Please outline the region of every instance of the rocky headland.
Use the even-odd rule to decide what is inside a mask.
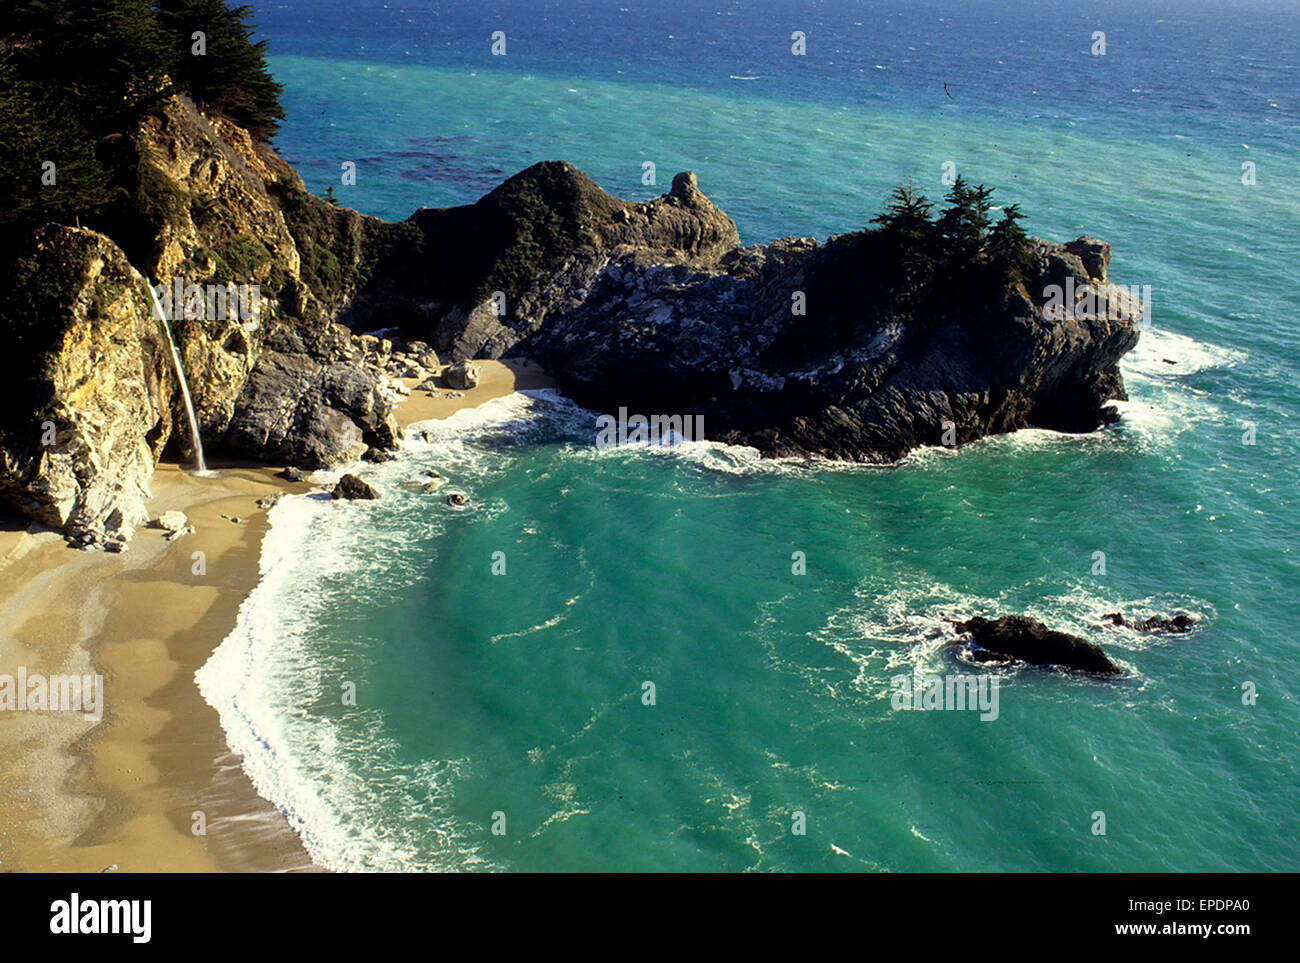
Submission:
[[[664,196],[639,204],[612,197],[570,164],[546,161],[521,172],[471,206],[419,210],[400,224],[369,217],[314,196],[275,151],[227,119],[200,111],[185,96],[171,96],[129,135],[99,146],[122,174],[124,202],[94,224],[47,223],[4,256],[10,295],[0,303],[0,322],[12,339],[2,364],[14,398],[0,422],[0,495],[8,505],[86,545],[125,542],[142,522],[151,473],[164,454],[187,458],[192,444],[168,342],[148,285],[257,285],[255,318],[175,311],[170,323],[193,399],[201,439],[210,453],[308,469],[341,465],[394,448],[399,433],[392,407],[408,390],[397,378],[438,379],[442,364],[515,357],[540,362],[574,399],[596,409],[702,416],[707,438],[755,446],[764,453],[887,463],[922,445],[957,444],[1030,425],[1089,432],[1114,419],[1108,400],[1125,397],[1118,361],[1137,342],[1140,305],[1108,279],[1109,246],[1089,237],[1065,245],[1033,240],[1031,261],[1017,284],[961,284],[920,302],[901,300],[891,289],[892,262],[870,231],[741,247],[735,224],[702,193],[692,173],[678,174]],[[1056,318],[1048,308],[1047,287],[1067,284],[1094,293],[1103,310]],[[448,373],[447,388],[475,377],[470,364]]]

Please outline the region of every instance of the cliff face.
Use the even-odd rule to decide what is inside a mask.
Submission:
[[[869,462],[891,462],[920,445],[953,445],[1031,425],[1073,432],[1094,430],[1116,417],[1107,401],[1125,398],[1118,362],[1137,343],[1140,304],[1105,278],[1110,246],[1087,237],[1066,246],[1034,241],[1034,264],[1024,284],[1015,289],[974,287],[962,296],[960,311],[925,317],[898,313],[894,304],[875,295],[885,281],[873,275],[855,236],[842,236],[821,247],[810,239],[790,239],[730,252],[714,271],[683,265],[646,265],[633,255],[613,260],[601,270],[583,303],[555,317],[519,350],[544,363],[574,400],[607,412],[623,407],[643,415],[701,415],[708,438],[752,446],[769,455],[810,455]],[[1053,317],[1049,286],[1069,284],[1096,297],[1092,309]]]
[[[694,174],[679,174],[668,194],[646,203],[630,203],[609,195],[571,164],[551,161],[539,163],[514,176],[473,205],[441,209],[421,208],[404,225],[418,233],[415,243],[381,260],[340,316],[351,324],[363,325],[376,316],[417,334],[450,361],[501,357],[523,339],[536,332],[550,315],[575,308],[609,259],[634,250],[650,260],[711,268],[740,243],[735,224],[697,189]]]
[[[167,285],[257,285],[254,321],[240,315],[233,301],[220,319],[205,305],[195,318],[186,315],[183,304],[166,307],[190,385],[205,447],[213,451],[316,468],[351,460],[369,447],[393,444],[392,387],[379,365],[365,363],[359,339],[332,317],[338,306],[317,296],[304,276],[304,260],[286,219],[284,198],[308,197],[294,171],[227,121],[208,121],[187,100],[176,98],[147,120],[128,144],[122,137],[107,145],[124,174],[127,200],[100,231],[49,225],[5,266],[15,292],[0,308],[0,322],[16,341],[5,365],[19,385],[19,413],[6,418],[0,438],[3,496],[10,505],[87,543],[122,541],[140,519],[156,459],[170,443],[187,458],[192,444],[170,353],[147,286],[150,281]],[[324,298],[344,298],[342,278],[333,288],[319,287]]]
[[[444,361],[523,354],[542,361],[578,400],[608,411],[623,406],[649,414],[704,414],[708,437],[754,445],[769,454],[813,453],[842,459],[892,460],[919,444],[958,442],[1031,424],[1087,431],[1107,421],[1106,399],[1123,396],[1117,361],[1136,341],[1135,304],[1105,281],[1110,248],[1089,238],[1064,246],[1038,243],[1033,275],[1020,290],[973,291],[958,310],[911,317],[877,295],[884,282],[856,234],[830,240],[792,239],[741,249],[734,223],[700,192],[693,173],[678,174],[668,194],[643,204],[614,199],[568,163],[545,161],[514,176],[472,206],[419,210],[403,223],[387,223],[315,198],[276,153],[224,119],[207,117],[177,97],[146,120],[135,135],[100,145],[116,171],[123,200],[108,219],[87,229],[48,225],[5,266],[14,293],[0,302],[0,321],[14,348],[0,363],[19,400],[0,419],[0,498],[81,541],[121,543],[140,520],[152,466],[167,447],[188,458],[191,440],[169,354],[146,284],[257,285],[256,316],[189,316],[175,304],[171,326],[193,394],[203,443],[209,451],[313,468],[335,465],[396,442],[393,375],[420,372],[435,362],[427,346],[412,341],[410,351],[356,332],[389,327],[433,345]],[[1043,286],[1067,281],[1099,291],[1116,309],[1100,319],[1052,319],[1044,309]]]
[[[16,419],[7,426],[4,446],[0,448],[0,484],[7,499],[26,514],[64,531],[77,542],[126,540],[143,518],[148,479],[172,428],[171,400],[175,386],[166,339],[151,319],[145,282],[116,245],[92,231],[52,226],[41,233],[23,270],[22,313],[39,320],[48,341],[48,364],[25,377],[23,407],[35,406],[26,425]]]

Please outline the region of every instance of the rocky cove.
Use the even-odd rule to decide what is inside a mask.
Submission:
[[[521,357],[542,364],[573,399],[599,411],[628,408],[703,419],[710,439],[753,446],[764,454],[889,463],[922,445],[957,444],[1030,425],[1072,432],[1096,430],[1115,418],[1108,401],[1125,397],[1118,360],[1137,343],[1141,304],[1108,279],[1109,245],[1090,237],[1064,244],[1034,240],[1023,284],[958,286],[951,296],[914,305],[889,294],[889,254],[863,232],[741,246],[735,223],[705,196],[692,173],[678,173],[666,195],[641,204],[616,199],[566,162],[544,162],[522,171],[471,206],[419,210],[399,224],[366,216],[315,197],[275,151],[235,124],[176,95],[108,146],[128,176],[126,212],[94,225],[47,224],[19,247],[5,268],[11,291],[0,312],[14,339],[3,373],[13,398],[0,429],[0,493],[9,506],[87,546],[126,542],[142,521],[150,477],[161,457],[189,457],[191,441],[165,335],[151,309],[150,284],[256,285],[262,299],[256,328],[230,320],[177,319],[172,326],[208,453],[308,469],[341,465],[395,446],[399,433],[392,409],[404,390],[394,379],[431,376],[444,362]],[[1048,287],[1068,285],[1104,307],[1083,317],[1046,311]]]

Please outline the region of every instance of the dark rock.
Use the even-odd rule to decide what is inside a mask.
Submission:
[[[1171,617],[1153,616],[1140,620],[1127,620],[1120,612],[1104,614],[1103,619],[1115,625],[1128,627],[1143,632],[1155,632],[1173,634],[1189,633],[1196,625],[1196,620],[1187,613],[1176,613]]]
[[[390,403],[384,400],[379,374],[346,359],[351,335],[339,325],[329,325],[321,329],[284,326],[269,333],[262,353],[242,389],[221,443],[230,450],[268,460],[278,460],[313,469],[324,468],[358,459],[369,447],[391,447],[398,432]]]
[[[357,500],[355,499],[373,500],[378,498],[378,493],[367,482],[352,474],[345,474],[339,480],[332,492],[332,498],[337,499]]]
[[[995,657],[1010,658],[1035,665],[1064,667],[1101,675],[1118,675],[1123,671],[1095,644],[1076,636],[1050,629],[1040,622],[1026,616],[1014,615],[990,619],[979,617],[955,624],[957,631],[971,636],[975,645]],[[977,650],[973,650],[974,656],[982,661],[990,661]]]
[[[445,501],[449,506],[458,507],[463,507],[469,505],[469,497],[462,493],[454,492],[447,495]]]
[[[382,463],[395,460],[396,455],[389,451],[382,449],[371,447],[362,455],[362,460],[371,463]]]
[[[1103,282],[1107,281],[1108,268],[1111,255],[1110,245],[1096,238],[1084,236],[1063,245],[1065,251],[1078,257],[1081,261],[1090,278]]]
[[[574,400],[598,411],[702,415],[707,438],[752,446],[767,456],[815,456],[868,462],[891,462],[922,445],[956,444],[1033,425],[1068,432],[1094,431],[1119,417],[1109,400],[1126,398],[1118,361],[1138,341],[1137,306],[1112,287],[1094,284],[1080,258],[1049,242],[1035,242],[1035,272],[1024,288],[963,290],[957,300],[900,312],[867,242],[857,235],[839,237],[821,247],[802,239],[786,239],[764,248],[735,249],[713,270],[687,264],[654,264],[638,251],[613,259],[598,272],[580,305],[555,311],[516,352],[542,364]],[[1049,319],[1049,285],[1068,281],[1077,289],[1097,290],[1103,317]],[[806,315],[791,309],[802,298]]]
[[[296,467],[290,466],[277,473],[277,477],[296,483],[306,481],[308,477],[307,473]]]

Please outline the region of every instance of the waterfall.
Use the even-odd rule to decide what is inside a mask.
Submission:
[[[181,387],[196,456],[197,466],[199,473],[206,473],[207,470],[196,416],[177,346],[172,336],[166,314],[153,285],[146,279],[158,318],[161,320],[170,348],[175,370]]]

